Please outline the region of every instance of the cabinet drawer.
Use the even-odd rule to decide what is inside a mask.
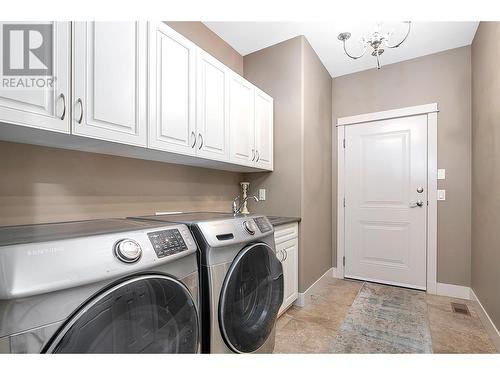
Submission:
[[[288,240],[293,239],[298,237],[298,223],[295,222],[293,223],[281,225],[275,227],[275,234],[274,232],[275,243],[278,244],[284,242]]]

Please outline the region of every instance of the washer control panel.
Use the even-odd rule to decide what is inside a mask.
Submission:
[[[245,229],[250,235],[254,235],[257,229],[254,220],[250,219],[248,220],[243,222],[243,225]]]
[[[179,253],[189,249],[181,234],[179,229],[167,229],[169,230],[164,230],[152,232],[148,233],[148,236],[158,258],[163,258],[163,257]]]
[[[272,226],[266,217],[256,217],[254,220],[261,233],[265,233],[270,231],[274,228]]]

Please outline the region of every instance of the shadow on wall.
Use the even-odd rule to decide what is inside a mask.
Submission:
[[[230,211],[232,198],[237,195],[242,175],[238,173],[221,171],[127,158],[6,142],[0,142],[0,173],[2,180],[0,187],[0,225],[11,225],[99,218],[149,214],[160,211]]]

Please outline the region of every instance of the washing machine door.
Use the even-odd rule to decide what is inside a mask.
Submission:
[[[229,348],[238,353],[250,353],[259,349],[266,341],[273,330],[279,309],[283,300],[283,275],[282,264],[278,260],[273,249],[265,243],[258,243],[249,246],[240,251],[231,265],[226,275],[221,291],[219,302],[219,322],[222,335]]]
[[[181,282],[167,275],[156,274],[152,275],[138,275],[125,280],[101,292],[81,307],[56,334],[46,351],[50,353],[197,353],[199,346],[199,325],[197,309],[192,296],[187,287]]]

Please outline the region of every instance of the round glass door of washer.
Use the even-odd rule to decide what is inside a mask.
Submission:
[[[222,335],[229,348],[238,353],[250,353],[258,350],[266,341],[272,332],[275,324],[278,312],[283,300],[283,273],[282,264],[277,258],[273,249],[265,243],[256,243],[249,246],[240,251],[232,263],[226,275],[221,291],[219,302],[219,323]]]
[[[157,274],[153,275],[137,275],[124,280],[99,293],[80,308],[56,334],[46,351],[50,353],[197,353],[199,349],[199,323],[197,309],[192,296],[187,287],[176,279],[167,275]]]

